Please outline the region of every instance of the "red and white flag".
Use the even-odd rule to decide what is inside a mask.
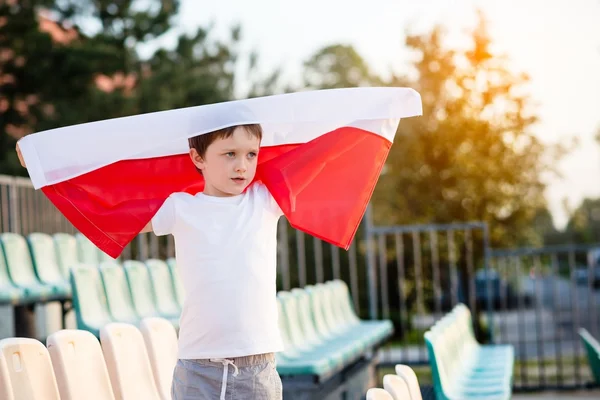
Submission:
[[[18,142],[35,189],[41,189],[72,224],[102,250],[113,257],[117,257],[123,249],[146,225],[171,193],[184,191],[193,194],[203,190],[203,179],[189,158],[188,138],[234,125],[258,123],[264,128],[255,180],[262,181],[268,188],[292,226],[345,249],[349,247],[371,196],[391,146],[401,118],[422,115],[421,97],[416,91],[406,88],[351,88],[302,92],[227,102],[113,119],[50,130],[26,136]]]

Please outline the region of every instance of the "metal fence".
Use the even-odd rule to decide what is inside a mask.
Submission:
[[[417,366],[428,363],[423,334],[435,321],[459,302],[467,304],[473,313],[478,339],[483,342],[510,343],[516,347],[515,389],[532,389],[582,387],[591,383],[591,376],[577,332],[580,327],[586,328],[596,337],[600,337],[598,309],[600,305],[600,275],[593,265],[587,262],[587,255],[595,246],[564,246],[539,249],[521,249],[499,250],[489,248],[488,225],[479,222],[438,225],[420,225],[381,227],[373,225],[369,208],[349,251],[344,251],[294,229],[282,217],[278,229],[278,288],[285,290],[334,279],[342,279],[348,284],[356,309],[362,318],[384,318],[393,320],[396,335],[380,352],[381,367],[402,363]],[[62,232],[75,233],[75,229],[54,207],[40,191],[34,191],[28,179],[0,176],[0,226],[4,232],[12,231],[26,235],[32,232]],[[149,234],[141,234],[125,249],[122,259],[166,258],[174,255],[173,237],[159,237]]]

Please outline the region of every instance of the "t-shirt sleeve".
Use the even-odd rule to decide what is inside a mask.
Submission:
[[[175,204],[175,199],[171,196],[169,196],[162,205],[152,219],[152,226],[154,233],[158,236],[172,234],[175,224],[176,219]]]

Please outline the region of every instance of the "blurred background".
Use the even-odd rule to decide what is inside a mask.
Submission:
[[[341,252],[291,229],[284,220],[280,225],[279,284],[282,290],[339,277],[349,283],[357,309],[363,318],[392,318],[397,334],[383,351],[380,369],[400,361],[417,366],[428,363],[421,335],[435,319],[458,302],[467,303],[476,315],[479,340],[516,345],[515,385],[522,389],[577,388],[589,386],[592,378],[576,331],[584,326],[597,338],[600,332],[600,184],[600,0],[516,0],[494,1],[460,0],[282,1],[120,0],[0,0],[0,126],[1,222],[4,233],[76,232],[27,181],[27,171],[20,167],[14,150],[17,139],[32,132],[103,119],[300,90],[361,86],[409,86],[421,92],[424,116],[402,121],[364,222],[350,252]],[[126,251],[125,258],[172,257],[172,241],[141,235]]]

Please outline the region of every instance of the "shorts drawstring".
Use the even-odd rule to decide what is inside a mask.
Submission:
[[[233,377],[237,376],[239,372],[238,368],[234,363],[233,361],[229,359],[216,358],[214,359],[210,359],[211,362],[217,362],[222,363],[224,367],[223,374],[223,378],[221,392],[220,400],[225,400],[226,389],[227,385],[228,367],[231,364],[234,368],[234,372]]]

